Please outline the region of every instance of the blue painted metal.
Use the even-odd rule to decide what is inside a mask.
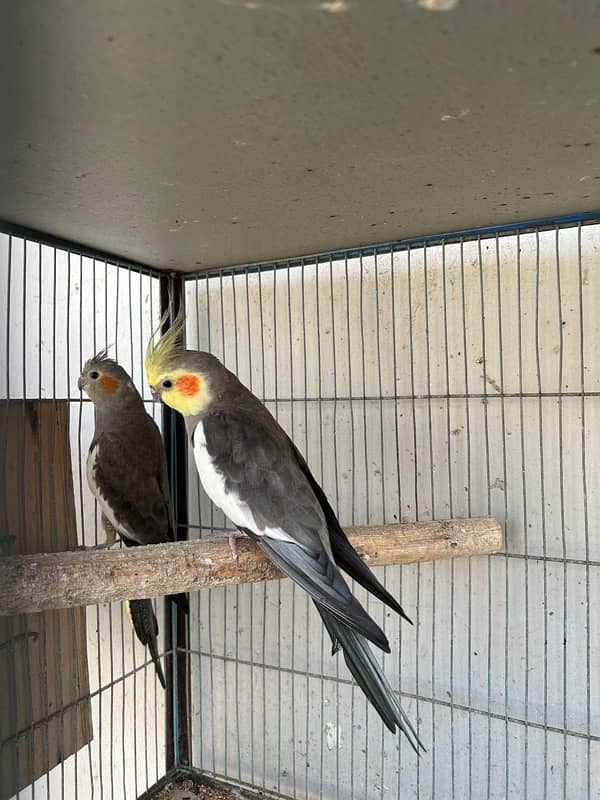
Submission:
[[[545,218],[428,235],[351,248],[272,261],[252,263],[216,269],[206,268],[197,272],[184,274],[186,279],[191,279],[208,273],[218,275],[230,275],[241,271],[250,272],[262,270],[266,271],[297,266],[369,256],[440,244],[444,244],[503,236],[531,231],[537,231],[591,224],[596,222],[600,223],[600,210]]]
[[[255,262],[216,269],[208,267],[192,273],[182,273],[183,279],[193,279],[208,272],[220,275],[229,275],[241,271],[270,270],[323,262],[341,260],[399,251],[423,246],[503,236],[521,232],[589,224],[600,221],[600,209],[592,211],[490,226],[433,234],[326,252],[264,262]],[[156,277],[167,274],[178,275],[176,270],[162,270],[145,265],[71,241],[0,220],[0,232],[37,242],[68,251],[133,269]]]

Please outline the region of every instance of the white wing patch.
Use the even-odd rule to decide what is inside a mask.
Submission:
[[[282,529],[268,527],[260,529],[248,504],[242,501],[236,493],[227,491],[223,474],[215,468],[213,461],[207,450],[203,423],[199,421],[193,433],[193,446],[195,462],[203,488],[214,504],[223,511],[228,518],[237,526],[249,529],[256,535],[291,542],[296,541]]]

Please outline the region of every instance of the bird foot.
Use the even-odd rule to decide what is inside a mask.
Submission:
[[[237,531],[221,531],[203,535],[202,539],[206,541],[216,541],[221,542],[226,538],[233,558],[236,563],[239,561],[239,555],[237,549],[236,540],[240,538],[248,538],[245,533],[235,530]]]
[[[112,545],[107,542],[90,546],[88,545],[79,545],[74,548],[74,550],[79,551],[87,551],[96,550],[109,549]]]
[[[79,545],[73,549],[78,550],[82,550],[86,551],[91,550],[108,550],[114,547],[116,543],[115,538],[111,539],[111,537],[107,537],[105,542],[89,546],[90,545]]]
[[[239,554],[237,548],[236,539],[241,538],[247,538],[245,533],[235,531],[228,534],[228,542],[231,553],[233,558],[236,563],[239,562]]]

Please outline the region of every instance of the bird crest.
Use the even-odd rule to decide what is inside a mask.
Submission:
[[[162,327],[167,320],[169,315],[168,310],[162,317],[147,346],[145,361],[145,369],[148,380],[151,385],[159,382],[160,377],[171,360],[181,352],[183,348],[182,341],[185,319],[182,307],[168,331],[157,340],[159,334]]]
[[[104,365],[117,365],[116,361],[108,356],[108,347],[105,347],[85,362],[83,369],[84,373],[90,370],[94,367],[101,367]]]

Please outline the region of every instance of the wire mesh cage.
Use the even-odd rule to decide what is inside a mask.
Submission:
[[[110,263],[11,235],[1,235],[0,244],[3,319],[1,348],[6,358],[2,378],[2,554],[64,550],[103,541],[100,518],[85,480],[85,461],[93,430],[92,403],[82,399],[76,383],[84,360],[108,343],[142,390],[142,349],[159,313],[159,281],[142,270]],[[165,772],[164,694],[145,664],[145,651],[138,646],[122,606],[115,604],[74,611],[46,612],[17,619],[2,618],[2,796],[37,797],[88,797],[94,790],[107,797],[133,797],[152,784]],[[147,404],[147,411],[159,414],[153,403]]]
[[[380,580],[402,603],[415,623],[411,629],[356,586],[354,591],[390,639],[391,653],[379,661],[429,752],[420,758],[386,729],[330,646],[305,594],[288,580],[210,589],[191,596],[189,630],[182,636],[176,620],[158,613],[167,661],[177,656],[165,694],[118,603],[2,620],[3,696],[2,761],[6,797],[137,798],[170,770],[184,766],[277,796],[293,798],[555,798],[600,796],[600,775],[593,767],[600,755],[600,642],[592,599],[599,581],[597,438],[600,375],[597,371],[600,228],[597,218],[447,236],[324,256],[174,277],[9,233],[0,237],[1,295],[6,317],[0,344],[7,357],[3,379],[3,554],[68,548],[101,540],[98,512],[85,483],[85,460],[93,426],[91,404],[78,396],[77,378],[83,360],[107,344],[132,376],[151,414],[160,421],[160,408],[151,402],[142,371],[144,345],[160,317],[166,294],[181,296],[186,308],[186,344],[215,353],[268,407],[301,449],[345,526],[493,514],[505,528],[505,552],[490,556],[375,569]],[[229,523],[202,493],[191,459],[180,477],[179,531],[193,539],[229,530]],[[172,458],[181,458],[181,438],[167,436]]]

